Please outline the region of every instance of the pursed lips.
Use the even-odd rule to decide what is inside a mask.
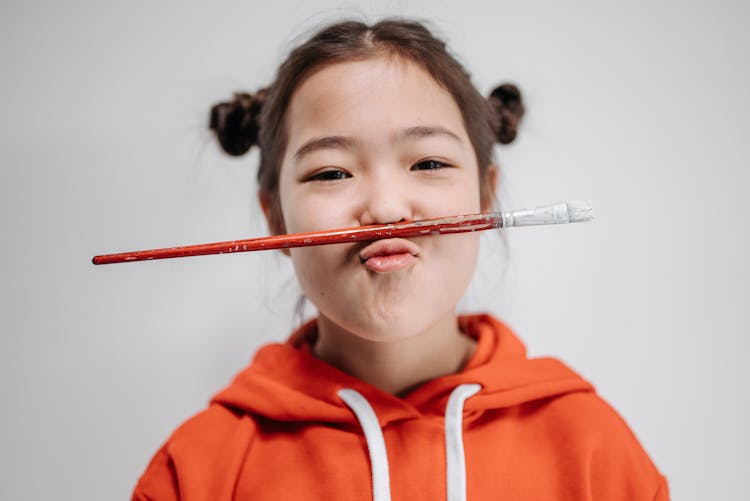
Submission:
[[[420,254],[420,249],[416,244],[409,240],[401,238],[392,238],[375,241],[360,251],[359,256],[360,260],[365,267],[371,271],[379,273],[385,273],[399,270],[408,266]]]

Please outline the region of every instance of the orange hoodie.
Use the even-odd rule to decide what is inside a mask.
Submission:
[[[404,501],[427,500],[668,500],[667,484],[621,417],[595,393],[593,387],[555,358],[527,359],[524,345],[505,325],[486,314],[459,318],[460,330],[477,340],[477,347],[465,370],[427,382],[401,398],[386,393],[315,358],[308,348],[317,331],[313,320],[296,332],[287,343],[267,345],[258,351],[252,364],[237,376],[231,385],[214,397],[209,408],[182,424],[156,454],[134,490],[133,501],[310,500],[347,500]]]

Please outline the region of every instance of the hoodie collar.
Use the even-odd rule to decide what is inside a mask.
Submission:
[[[377,412],[377,418],[382,428],[397,420],[414,419],[427,415],[443,415],[452,390],[463,384],[478,384],[483,388],[464,404],[467,418],[480,415],[481,411],[501,408],[576,391],[592,391],[592,386],[559,361],[551,358],[528,359],[525,346],[505,324],[489,315],[470,315],[457,318],[461,331],[477,340],[477,346],[472,357],[461,372],[437,378],[421,385],[400,399],[349,375],[318,359],[311,353],[310,344],[316,333],[316,321],[312,320],[301,327],[286,342],[267,345],[258,351],[251,365],[239,374],[229,386],[214,397],[212,402],[279,421],[313,421],[358,425],[351,411],[338,395],[341,389],[351,389],[362,395]]]

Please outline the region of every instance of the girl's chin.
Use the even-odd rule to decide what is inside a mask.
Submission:
[[[326,326],[339,332],[374,342],[395,342],[418,336],[426,332],[447,318],[455,315],[454,310],[449,307],[438,315],[435,309],[430,310],[422,305],[404,304],[381,310],[364,313],[364,310],[351,310],[335,312],[330,315],[321,315],[321,320]],[[425,311],[430,311],[432,315],[425,315]]]

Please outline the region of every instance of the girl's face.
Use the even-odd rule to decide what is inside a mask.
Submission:
[[[415,64],[396,57],[379,58],[335,64],[314,72],[295,90],[286,117],[288,141],[280,173],[280,202],[286,230],[291,233],[474,213],[481,211],[478,168],[475,153],[465,130],[460,110],[451,95]],[[479,236],[473,232],[455,235],[383,240],[372,243],[353,243],[290,249],[296,274],[307,297],[316,305],[320,315],[343,329],[365,339],[387,341],[416,335],[451,317],[475,270]]]

